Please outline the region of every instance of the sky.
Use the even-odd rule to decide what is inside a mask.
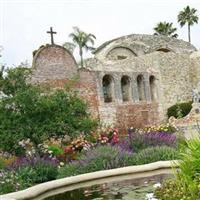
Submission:
[[[42,45],[50,42],[50,36],[46,33],[51,25],[57,33],[54,37],[55,43],[62,45],[64,42],[72,40],[67,36],[73,31],[72,27],[76,26],[85,32],[94,34],[96,37],[95,48],[107,41],[124,35],[133,34],[153,34],[153,27],[155,27],[158,22],[162,21],[173,22],[174,26],[178,28],[179,38],[187,41],[187,27],[180,28],[179,24],[177,22],[177,16],[179,12],[188,5],[197,9],[200,19],[200,0],[0,0],[0,45],[3,46],[2,56],[0,62],[9,66],[16,65],[27,60],[31,63],[32,61],[32,52],[37,49]],[[200,21],[199,24],[192,27],[191,32],[192,43],[200,50]],[[76,51],[74,56],[78,59],[78,54]]]

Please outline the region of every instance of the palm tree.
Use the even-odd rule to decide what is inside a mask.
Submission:
[[[82,31],[77,27],[74,27],[74,32],[69,35],[72,39],[75,45],[78,46],[79,50],[79,54],[81,59],[81,67],[83,67],[83,49],[87,50],[86,51],[90,50],[94,50],[94,48],[90,46],[88,46],[88,43],[92,43],[90,44],[94,45],[94,39],[96,39],[96,38],[93,34],[87,33],[86,33]]]
[[[198,23],[198,19],[199,19],[197,15],[197,10],[195,8],[191,8],[189,6],[185,7],[182,11],[179,12],[178,17],[178,22],[179,22],[181,27],[183,27],[186,23],[188,26],[188,38],[189,42],[191,42],[190,29],[191,26],[195,24],[193,23]]]
[[[178,36],[178,34],[174,32],[178,31],[176,30],[178,29],[173,27],[173,23],[163,22],[159,22],[154,29],[155,32],[154,35],[161,35],[177,38]]]
[[[72,54],[74,53],[75,45],[75,44],[70,42],[65,42],[63,45],[63,47],[69,51],[70,51],[71,55]]]

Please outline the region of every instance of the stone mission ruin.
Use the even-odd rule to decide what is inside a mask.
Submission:
[[[76,88],[83,99],[88,102],[89,110],[94,118],[97,118],[106,123],[113,124],[122,130],[132,127],[141,127],[159,123],[166,119],[166,114],[167,108],[179,101],[187,101],[192,99],[192,88],[196,86],[200,92],[200,54],[193,45],[182,40],[162,36],[144,35],[136,34],[125,36],[103,43],[94,53],[94,58],[87,59],[84,68],[78,68],[76,61],[70,52],[61,46],[52,43],[38,49],[34,55],[33,62],[33,74],[31,79],[32,83],[49,83],[56,88],[62,88],[70,80],[78,76],[78,81]]]

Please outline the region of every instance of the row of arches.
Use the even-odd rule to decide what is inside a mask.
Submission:
[[[114,80],[112,76],[110,75],[104,75],[102,82],[103,90],[104,102],[108,103],[114,101],[115,93],[114,84]],[[121,79],[120,84],[122,100],[124,102],[131,101],[132,97],[133,86],[130,77],[126,75],[125,75],[121,77]],[[147,99],[146,87],[148,86],[145,84],[144,76],[142,75],[138,75],[136,81],[137,91],[137,97],[139,101],[146,101]],[[156,80],[155,76],[151,75],[149,78],[148,82],[150,89],[150,95],[151,101],[156,101],[157,99],[157,95]]]

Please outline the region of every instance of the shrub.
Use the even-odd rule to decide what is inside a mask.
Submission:
[[[188,101],[190,102],[178,103],[168,108],[167,113],[168,118],[170,118],[172,116],[176,117],[174,118],[179,118],[184,117],[191,111],[192,107],[192,101]]]
[[[0,101],[0,149],[17,154],[24,154],[23,150],[18,143],[29,138],[34,145],[38,145],[50,137],[57,136],[64,137],[64,135],[68,135],[72,137],[75,137],[81,133],[89,133],[97,126],[97,121],[91,119],[89,114],[87,111],[87,105],[83,100],[78,97],[76,93],[68,89],[57,90],[52,92],[50,89],[35,85],[34,86],[26,83],[27,71],[20,68],[15,68],[15,70],[9,70],[7,75],[4,79],[0,81],[0,87],[7,92],[8,96]],[[20,76],[16,75],[20,74]]]
[[[162,132],[171,133],[175,133],[177,130],[175,127],[167,123],[167,124],[156,125],[144,128],[141,130],[145,133],[146,132],[150,133],[148,132]]]
[[[20,189],[21,189],[18,176],[16,174],[14,171],[8,172],[10,171],[1,171],[0,174],[0,195],[3,194],[11,192],[18,191]]]
[[[166,145],[164,146],[177,147],[178,143],[178,139],[176,135],[174,134],[163,132],[157,132],[145,133],[133,132],[129,132],[129,136],[128,141],[129,141],[130,147],[134,152],[139,152],[139,151],[149,147],[161,146]]]
[[[48,181],[50,181],[56,179],[58,172],[58,164],[56,160],[48,157],[42,157],[37,156],[33,157],[25,157],[17,159],[15,162],[6,169],[3,170],[0,174],[0,194],[21,190],[34,185],[35,184],[42,183]]]
[[[171,181],[171,183],[165,183],[161,188],[156,191],[156,194],[159,199],[163,200],[170,199],[168,200],[182,199],[183,196],[185,198],[183,199],[193,200],[200,199],[200,189],[199,185],[200,181],[200,141],[199,139],[193,139],[186,141],[186,146],[182,151],[180,154],[179,171],[177,171],[175,175],[176,179]],[[175,192],[176,189],[181,192]]]
[[[196,193],[197,194],[192,194],[188,191],[184,189],[184,188],[180,182],[175,180],[168,180],[162,184],[162,187],[157,188],[155,191],[155,196],[160,200],[176,200],[180,199],[191,200],[195,200],[199,199],[196,195],[198,194]],[[194,197],[194,195],[196,196],[197,197]],[[199,195],[198,197],[200,197]]]
[[[63,154],[64,152],[64,150],[58,146],[56,145],[51,145],[49,146],[48,147],[48,151],[50,151],[53,156],[58,156]]]
[[[155,147],[150,147],[143,150],[136,154],[132,157],[132,164],[138,165],[145,164],[162,160],[162,161],[169,160],[173,160],[178,158],[178,151],[173,148],[166,146],[159,146]]]
[[[10,156],[0,155],[0,170],[5,168],[13,163],[16,159],[16,157],[14,156],[8,155]]]
[[[0,156],[0,170],[4,168],[6,166],[4,158],[1,158]]]
[[[59,170],[59,178],[76,175],[86,173],[102,170],[110,169],[127,166],[129,164],[129,160],[132,155],[132,154],[122,150],[123,149],[113,146],[108,146],[99,146],[92,150],[87,152],[78,159],[80,160],[74,161]]]

